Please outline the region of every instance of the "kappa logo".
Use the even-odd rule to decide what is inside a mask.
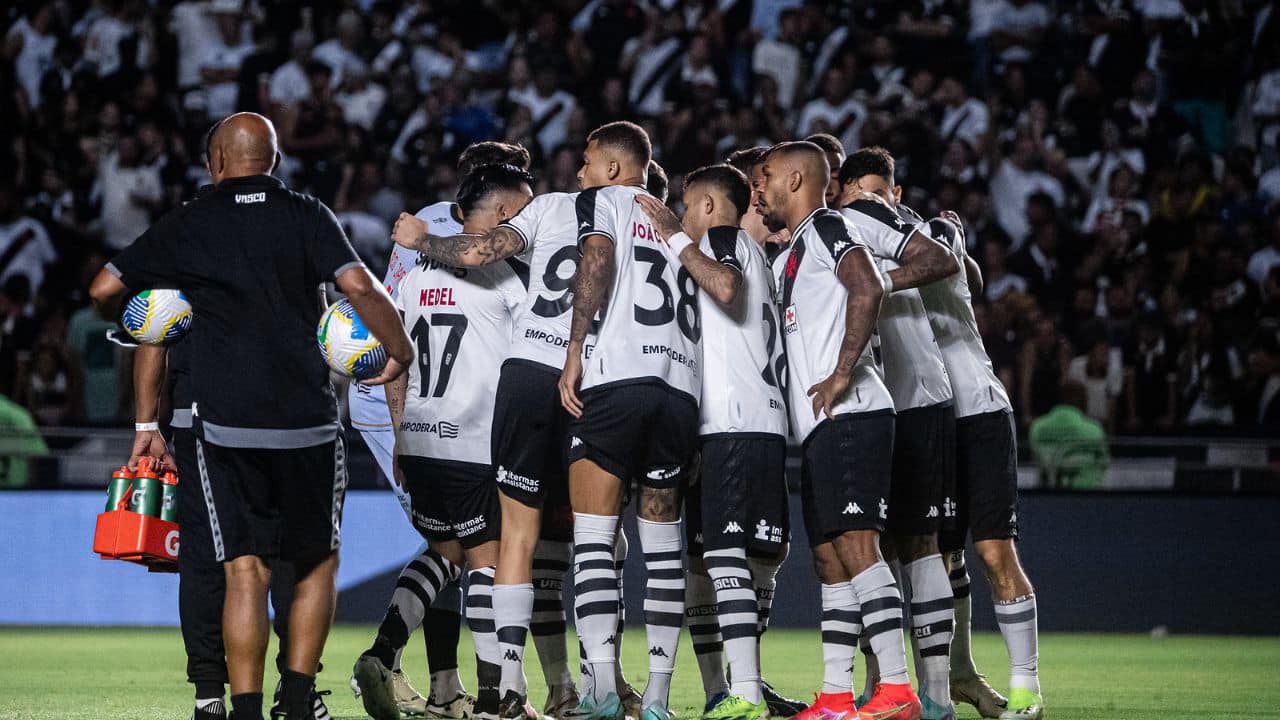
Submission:
[[[520,658],[514,649],[508,649],[504,655],[504,660],[508,661],[517,662],[521,659]]]
[[[580,223],[579,228],[589,227],[590,226],[590,222],[585,220]]]
[[[833,246],[833,253],[836,254],[840,253],[841,251],[849,245],[848,241],[841,240],[836,242]]]
[[[931,505],[926,513],[926,518],[934,518],[939,517],[940,513],[939,508],[935,505]]]
[[[669,656],[663,648],[654,646],[649,649],[649,655],[652,657],[661,657],[665,658]]]
[[[884,498],[879,498],[879,517],[882,519],[887,519],[887,512],[888,506]]]
[[[583,441],[577,436],[571,436],[570,449],[573,449],[584,445]]]
[[[742,527],[735,521],[730,521],[725,527],[722,532],[725,534],[740,534],[744,532]]]
[[[903,227],[904,221],[899,217],[895,217],[894,222],[895,226],[899,228]]]
[[[615,638],[614,636],[608,636],[602,643],[602,645],[616,645]]]
[[[857,503],[853,502],[849,502],[846,507],[841,514],[847,515],[858,514],[863,514],[863,510]]]

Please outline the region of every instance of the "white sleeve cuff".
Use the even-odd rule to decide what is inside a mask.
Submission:
[[[684,249],[695,243],[685,232],[681,231],[673,235],[667,240],[667,244],[678,257]]]

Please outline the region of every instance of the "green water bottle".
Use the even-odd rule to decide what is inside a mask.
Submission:
[[[138,470],[133,481],[133,486],[128,506],[130,511],[140,514],[155,517],[160,517],[163,500],[163,485],[156,473],[152,468],[150,458],[143,458],[139,463]]]
[[[171,471],[166,471],[160,478],[162,486],[162,503],[159,517],[163,520],[175,523],[177,522],[178,512],[177,504],[178,500],[177,489],[178,477]]]
[[[118,510],[121,500],[129,495],[135,474],[124,465],[119,470],[114,471],[108,485],[105,511]]]

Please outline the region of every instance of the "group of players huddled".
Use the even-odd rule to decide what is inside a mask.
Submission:
[[[533,195],[527,150],[507,143],[481,142],[461,154],[458,197],[400,217],[385,285],[397,304],[416,353],[407,373],[381,388],[352,383],[349,412],[429,547],[404,568],[373,644],[355,663],[353,682],[376,720],[407,716],[536,718],[522,665],[530,633],[548,685],[546,715],[583,720],[666,720],[679,634],[688,624],[706,692],[706,720],[754,720],[771,715],[811,720],[953,719],[953,700],[973,704],[984,717],[1041,718],[1035,596],[1017,558],[1015,435],[1009,400],[982,345],[970,300],[983,281],[954,214],[925,220],[900,203],[892,156],[868,147],[848,155],[830,135],[743,150],[686,176],[681,219],[666,208],[666,179],[640,126],[615,121],[590,133],[578,178],[581,192]],[[801,502],[814,565],[822,584],[823,687],[809,707],[778,695],[761,677],[760,651],[778,572],[791,544],[785,466],[788,433],[801,449]],[[970,604],[964,545],[970,535],[985,566],[1012,669],[1007,700],[978,674],[969,651]],[[650,673],[642,694],[621,675],[622,564],[628,549],[618,516],[633,498],[645,565],[644,614]],[[432,676],[427,698],[415,691],[399,667],[402,649],[425,621]],[[461,583],[477,657],[477,695],[468,695],[455,669]],[[583,687],[576,687],[568,665],[561,589],[571,567]],[[867,684],[855,702],[851,669],[859,645],[866,659]],[[906,636],[915,657],[920,696],[907,678]]]
[[[346,467],[327,368],[308,338],[319,314],[314,289],[327,279],[346,295],[391,358],[379,377],[350,385],[350,415],[429,547],[404,567],[374,641],[355,663],[352,681],[370,716],[537,720],[522,663],[531,634],[549,687],[544,713],[562,720],[671,720],[669,698],[679,636],[687,623],[706,695],[705,720],[909,720],[954,718],[953,700],[973,704],[985,718],[1041,719],[1035,596],[1016,556],[1016,451],[1011,407],[982,344],[970,299],[983,281],[954,214],[925,220],[900,203],[892,156],[877,147],[846,154],[830,135],[748,149],[686,175],[681,219],[665,206],[667,181],[644,130],[630,122],[611,122],[590,133],[578,176],[581,192],[533,195],[527,150],[512,144],[480,142],[461,153],[458,197],[398,218],[384,294],[353,252],[328,208],[269,177],[279,157],[268,120],[243,112],[214,125],[205,152],[214,185],[155,225],[96,276],[90,295],[108,318],[131,288],[178,287],[188,294],[203,327],[169,351],[174,456],[183,482],[180,608],[198,720],[225,718],[223,683],[230,678],[234,719],[261,717],[267,586],[272,558],[298,572],[285,621],[273,718],[327,720],[329,713],[313,682],[332,616]],[[809,706],[778,695],[761,677],[760,644],[791,537],[785,469],[788,436],[800,446],[802,515],[821,589],[822,687]],[[969,651],[970,605],[964,547],[970,537],[983,563],[1012,669],[1007,699],[978,674]],[[621,673],[623,563],[628,547],[618,516],[633,498],[645,568],[644,616],[650,675],[642,694]],[[142,347],[134,362],[139,429],[133,455],[169,456],[156,422],[166,348]],[[424,628],[431,689],[422,697],[400,670],[400,656],[413,630]],[[568,668],[562,588],[572,567],[582,688]],[[477,654],[476,695],[466,692],[456,659],[463,604]],[[224,355],[228,340],[273,344],[269,352]],[[860,647],[868,678],[856,702],[850,676]],[[918,697],[907,675],[907,636],[920,683]]]

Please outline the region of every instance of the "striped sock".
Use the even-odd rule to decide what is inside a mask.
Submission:
[[[950,700],[950,646],[954,624],[952,591],[941,555],[933,554],[904,565],[904,570],[910,586],[910,618],[913,650],[918,653],[917,672],[921,691],[944,708]]]
[[[575,513],[574,540],[575,565],[574,570],[576,623],[587,673],[591,678],[591,691],[596,702],[601,701],[610,693],[616,693],[615,674],[617,663],[615,655],[615,636],[618,622],[619,606],[618,575],[614,559],[614,543],[619,517]]]
[[[532,616],[529,627],[548,688],[572,687],[574,683],[568,664],[568,656],[566,644],[566,620],[562,594],[565,575],[568,571],[572,552],[572,543],[541,540],[535,547],[532,570],[534,599]]]
[[[477,666],[477,692],[476,713],[497,713],[499,698],[498,689],[501,678],[501,658],[497,636],[493,600],[493,586],[495,567],[490,566],[471,570],[468,574],[468,584],[466,596],[467,622],[473,637]]]
[[[670,686],[684,615],[685,572],[683,566],[681,522],[654,522],[640,518],[637,523],[646,566],[646,581],[644,605],[647,643],[649,647],[649,679],[642,702],[643,708],[658,702],[665,708],[669,703]]]
[[[894,684],[908,683],[902,621],[902,599],[892,573],[887,564],[881,560],[851,579],[851,586],[861,610],[865,633],[879,665],[881,683]]]
[[[615,684],[621,695],[627,686],[621,661],[625,629],[625,564],[629,550],[629,543],[625,532],[620,528],[617,535],[614,547],[614,559],[618,582],[618,611],[615,634]]]
[[[422,625],[427,608],[431,606],[445,585],[460,575],[459,568],[439,554],[429,548],[408,563],[399,576],[392,597],[391,603],[379,629],[374,645],[365,653],[379,658],[387,667],[398,668],[400,655],[411,633]]]
[[[760,702],[762,694],[758,648],[758,608],[755,590],[743,547],[706,551],[705,560],[709,574],[713,578],[717,602],[719,623],[730,670],[732,694],[744,698],[753,703]]]
[[[725,674],[724,649],[717,614],[715,589],[709,576],[690,569],[687,575],[686,604],[685,615],[707,702],[718,693],[728,693],[729,687]]]
[[[772,557],[756,557],[749,553],[747,562],[755,585],[755,590],[758,608],[758,632],[761,636],[767,631],[771,608],[777,583],[776,579],[781,563],[786,559],[784,554],[782,558]]]
[[[495,584],[493,588],[493,599],[497,641],[499,646],[501,671],[499,690],[500,697],[505,697],[508,692],[514,692],[523,697],[527,695],[527,682],[523,667],[525,648],[535,600],[534,586],[530,583],[516,584]]]
[[[950,553],[951,567],[949,577],[952,592],[954,612],[954,630],[950,653],[951,674],[958,678],[975,677],[978,673],[971,651],[971,611],[970,579],[967,570],[964,550],[957,550]]]
[[[862,624],[858,601],[848,581],[839,583],[822,585],[821,596],[822,607],[821,634],[824,669],[822,693],[844,693],[852,691],[852,677],[855,649],[862,630]]]
[[[1005,642],[1010,659],[1011,672],[1010,687],[1027,689],[1038,694],[1040,690],[1038,675],[1038,638],[1036,602],[1034,592],[1011,600],[1005,601],[996,600],[994,607],[997,622]]]

